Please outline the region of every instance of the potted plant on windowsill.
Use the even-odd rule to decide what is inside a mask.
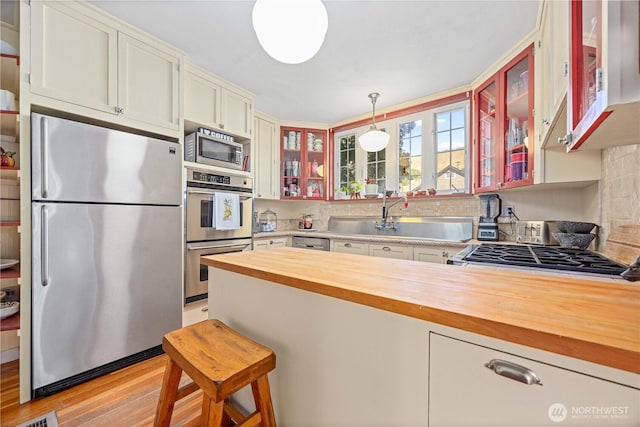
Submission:
[[[358,181],[354,180],[349,183],[350,198],[353,199],[358,199],[362,198],[360,193],[364,187],[364,183],[362,181]]]
[[[378,187],[377,180],[374,178],[366,178],[365,183],[365,195],[367,196],[376,195],[377,197],[378,191]]]

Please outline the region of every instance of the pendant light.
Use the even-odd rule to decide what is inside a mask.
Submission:
[[[372,93],[367,96],[371,99],[373,107],[373,117],[372,124],[367,132],[360,136],[358,140],[361,147],[368,152],[376,152],[385,148],[388,144],[390,137],[390,135],[385,132],[378,130],[375,125],[375,107],[376,101],[380,94],[378,93]]]
[[[328,26],[328,15],[325,7],[321,0],[257,0],[254,5],[252,15],[253,28],[262,47],[269,55],[278,61],[288,64],[297,64],[302,63],[310,59],[318,52],[324,41]]]

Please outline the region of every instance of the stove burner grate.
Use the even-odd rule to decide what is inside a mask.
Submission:
[[[627,267],[598,254],[587,250],[545,246],[486,244],[481,244],[475,248],[464,257],[462,261],[471,262],[537,268],[607,275],[620,275]]]

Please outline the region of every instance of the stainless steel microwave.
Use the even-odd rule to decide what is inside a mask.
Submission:
[[[238,143],[225,139],[226,135],[220,134],[220,137],[199,132],[195,132],[185,136],[185,161],[240,170],[243,168],[243,145]]]

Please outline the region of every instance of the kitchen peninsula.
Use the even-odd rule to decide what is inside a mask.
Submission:
[[[481,398],[495,399],[495,394],[508,397],[509,402],[492,402],[502,408],[509,405],[515,413],[513,422],[550,423],[546,410],[556,400],[579,396],[574,405],[620,405],[630,401],[623,425],[637,423],[640,417],[640,286],[622,281],[596,281],[504,270],[488,270],[328,252],[313,252],[292,248],[280,248],[267,251],[235,253],[201,258],[211,269],[209,285],[210,317],[220,319],[274,350],[279,359],[272,380],[276,416],[283,425],[433,425],[459,420],[460,408],[474,405],[487,409]],[[484,364],[495,359],[511,359],[534,370],[544,387],[522,384],[527,378],[516,373],[517,381],[498,376]],[[465,357],[488,350],[494,351],[460,384],[456,383],[455,372],[466,372]],[[480,384],[481,396],[466,396],[474,382],[497,379],[498,385]],[[491,422],[491,414],[475,412],[474,420]],[[452,372],[445,387],[453,396],[441,392],[440,379]],[[499,387],[517,387],[502,394]],[[455,400],[448,408],[447,398]],[[497,414],[509,418],[501,409]]]

